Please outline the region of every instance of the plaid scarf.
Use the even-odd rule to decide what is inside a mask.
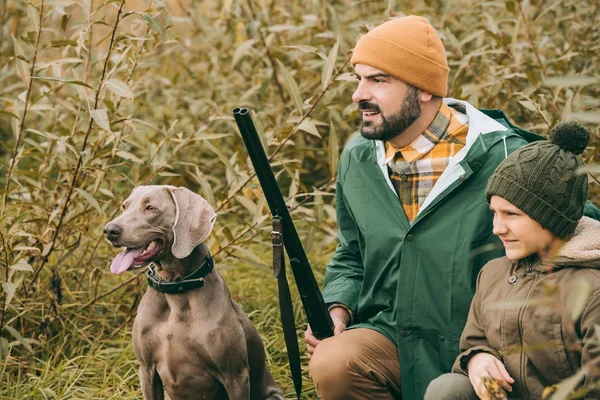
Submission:
[[[407,217],[410,222],[414,221],[419,211],[420,207],[447,166],[450,159],[465,146],[468,129],[468,123],[464,115],[442,102],[439,111],[430,125],[418,138],[404,148],[397,149],[388,142],[385,143],[386,149],[384,164],[388,165],[389,176],[400,200]]]

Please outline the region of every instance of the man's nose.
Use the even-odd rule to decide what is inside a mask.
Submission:
[[[105,234],[108,240],[113,241],[117,240],[120,237],[121,233],[121,229],[119,225],[112,223],[110,223],[105,226],[104,230],[104,234]]]
[[[358,85],[352,96],[352,98],[353,102],[358,103],[361,101],[370,101],[372,98],[366,87],[365,88],[364,80],[360,80],[362,81],[359,81]]]

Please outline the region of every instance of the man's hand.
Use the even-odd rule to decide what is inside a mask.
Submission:
[[[334,307],[329,311],[334,327],[334,336],[340,333],[346,329],[351,320],[351,317],[349,313],[345,308],[341,307]],[[306,330],[304,336],[305,342],[307,346],[307,350],[308,358],[311,359],[316,347],[321,341],[314,336],[310,324]]]
[[[503,389],[509,392],[512,392],[511,384],[513,384],[514,380],[508,373],[503,363],[496,357],[488,353],[483,352],[475,355],[470,359],[467,365],[469,379],[476,393],[481,400],[486,398],[486,388],[483,379],[487,377],[491,377],[497,381]]]

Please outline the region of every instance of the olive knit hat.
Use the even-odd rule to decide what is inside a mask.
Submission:
[[[487,201],[490,201],[491,196],[496,195],[510,202],[559,238],[565,239],[573,235],[578,221],[582,217],[585,202],[588,195],[588,182],[586,172],[582,171],[583,161],[578,155],[584,151],[590,140],[590,133],[577,121],[568,121],[557,125],[550,133],[550,139],[531,143],[517,150],[506,158],[496,169],[488,181],[486,192]]]
[[[353,66],[357,64],[365,64],[381,70],[409,84],[436,96],[443,97],[447,94],[448,76],[449,70],[445,51],[442,41],[433,27],[425,18],[416,16],[408,16],[391,19],[374,28],[359,39],[354,49],[351,61]]]

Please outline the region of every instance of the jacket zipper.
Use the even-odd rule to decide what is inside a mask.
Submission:
[[[523,319],[526,306],[521,308],[519,312],[518,325],[520,337],[521,346],[520,365],[520,372],[521,384],[523,392],[527,399],[531,399],[526,382],[525,377],[525,353],[523,349],[524,345],[523,340]],[[529,300],[536,284],[538,277],[537,273],[533,278],[533,281],[530,287],[526,297],[524,300]],[[530,264],[522,276],[523,277],[527,275],[532,272],[533,268]]]

